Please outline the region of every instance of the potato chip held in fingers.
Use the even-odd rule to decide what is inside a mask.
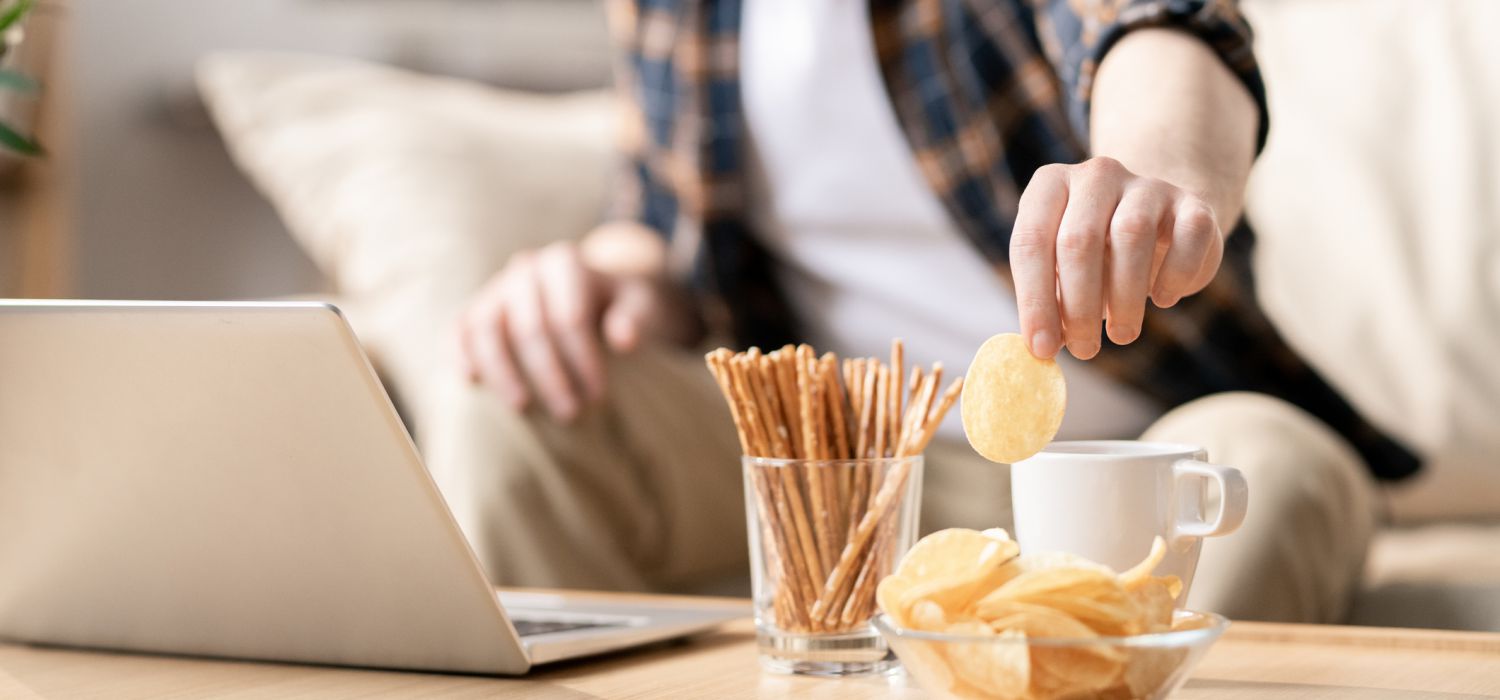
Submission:
[[[996,463],[1014,463],[1034,455],[1051,441],[1059,429],[1066,406],[1066,384],[1061,369],[1055,361],[1035,358],[1018,334],[1001,334],[992,337],[981,346],[969,367],[965,380],[961,408],[962,422],[969,442],[978,453]]]

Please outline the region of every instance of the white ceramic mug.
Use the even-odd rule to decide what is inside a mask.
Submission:
[[[1185,590],[1178,603],[1185,601],[1201,549],[1202,538],[1229,534],[1239,527],[1245,516],[1249,492],[1243,474],[1234,468],[1208,463],[1205,450],[1191,445],[1129,441],[1055,442],[1036,455],[1011,466],[1011,484],[1016,536],[1023,552],[1070,552],[1123,571],[1147,556],[1155,536],[1163,536],[1169,551],[1156,574],[1180,576]],[[1211,499],[1209,484],[1218,486]]]

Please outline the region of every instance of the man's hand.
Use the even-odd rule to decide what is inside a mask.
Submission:
[[[1127,33],[1106,54],[1093,80],[1089,143],[1096,157],[1077,165],[1048,165],[1037,170],[1021,197],[1010,252],[1022,332],[1035,356],[1049,359],[1065,344],[1075,357],[1088,360],[1099,352],[1101,323],[1114,343],[1130,343],[1140,335],[1147,299],[1164,308],[1206,287],[1218,270],[1224,250],[1224,236],[1241,215],[1247,178],[1255,152],[1259,110],[1245,87],[1201,39],[1174,29],[1146,28]]]
[[[1097,157],[1076,165],[1049,165],[1037,170],[1022,196],[1010,246],[1010,264],[1015,283],[1021,330],[1036,357],[1053,357],[1064,343],[1075,358],[1090,359],[1100,350],[1102,322],[1112,342],[1126,344],[1139,337],[1148,298],[1158,306],[1169,307],[1206,286],[1218,270],[1223,254],[1223,235],[1212,208],[1199,197],[1162,180],[1136,175],[1111,158]]]
[[[459,337],[464,369],[471,381],[485,384],[518,411],[537,397],[555,419],[566,422],[576,417],[586,401],[597,402],[606,390],[605,351],[628,353],[650,337],[688,342],[693,329],[685,305],[661,273],[659,241],[631,232],[600,230],[582,244],[563,242],[514,254],[474,297],[460,322]]]

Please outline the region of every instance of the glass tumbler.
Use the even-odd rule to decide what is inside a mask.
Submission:
[[[918,520],[923,462],[921,455],[895,458],[814,460],[743,457],[743,463],[755,619],[762,667],[775,672],[831,676],[879,673],[895,667],[897,662],[884,640],[869,623],[876,613],[875,588],[914,542]]]

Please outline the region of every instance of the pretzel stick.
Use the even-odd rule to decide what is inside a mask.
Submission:
[[[862,381],[859,435],[856,457],[862,460],[868,457],[872,446],[871,433],[873,429],[877,375],[876,363],[868,362],[862,365],[865,371]],[[851,504],[854,510],[851,516],[851,530],[846,536],[846,541],[853,534],[852,528],[864,514],[872,480],[871,476],[872,464],[862,461],[856,464],[851,496]]]
[[[729,408],[736,429],[743,453],[749,455],[752,450],[739,408],[738,404],[733,397],[733,392],[725,365],[724,356],[732,354],[727,350],[721,348],[706,355],[705,360],[719,386]]]
[[[924,377],[924,369],[919,365],[914,365],[910,374],[907,391],[907,401],[908,409],[904,415],[910,415],[909,406],[915,402],[920,391]]]
[[[890,376],[889,369],[883,365],[878,368],[875,403],[874,448],[874,458],[879,459],[887,456],[887,433],[889,401],[889,386]]]
[[[893,565],[898,510],[912,497],[910,456],[921,454],[960,395],[963,380],[956,380],[937,398],[942,376],[941,363],[927,373],[920,367],[904,368],[904,344],[893,340],[890,367],[875,358],[857,358],[842,362],[830,352],[815,358],[811,346],[787,346],[767,354],[755,348],[739,354],[720,349],[704,357],[727,403],[744,453],[751,457],[788,458],[799,461],[766,465],[747,460],[748,505],[757,514],[762,572],[772,589],[764,611],[783,629],[814,632],[847,630],[873,614],[876,583]],[[895,458],[877,471],[872,460]]]
[[[736,399],[740,404],[750,442],[753,449],[752,456],[769,457],[771,452],[764,430],[759,418],[759,412],[752,391],[743,357],[738,357],[728,363],[729,374]]]
[[[844,406],[846,400],[840,386],[837,359],[829,352],[820,361],[821,375],[826,408],[825,412],[831,428],[830,459],[837,460],[847,459],[848,449],[848,439]],[[848,493],[850,482],[845,462],[830,462],[824,469],[825,475],[824,482],[830,515],[829,539],[831,552],[835,551],[844,538],[848,527]]]
[[[828,392],[834,425],[836,450],[835,459],[848,460],[853,457],[851,443],[854,428],[852,418],[854,413],[847,390],[848,384],[841,381],[841,377],[835,366],[836,362],[830,362],[830,370],[827,375]],[[843,542],[847,537],[847,533],[853,522],[851,497],[855,464],[848,461],[840,461],[833,469],[833,490],[832,501],[834,505],[835,527],[833,534],[835,542]]]
[[[791,522],[797,539],[800,569],[810,588],[815,592],[827,575],[822,569],[815,543],[812,529],[808,521],[796,472],[789,465],[775,469],[781,476],[781,495],[776,504],[777,510],[784,522]],[[816,600],[816,593],[809,599]]]
[[[771,487],[761,467],[752,467],[749,472],[756,493],[760,524],[768,562],[767,569],[775,574],[776,595],[778,600],[778,625],[784,627],[791,625],[806,627],[811,623],[806,613],[805,594],[799,583],[797,567],[778,553],[784,551],[791,553],[781,520],[777,517]],[[790,605],[782,600],[789,599]]]
[[[822,362],[827,365],[824,375],[826,396],[830,397],[828,403],[831,409],[830,421],[833,427],[834,441],[834,451],[832,457],[838,459],[847,459],[850,453],[845,407],[847,401],[840,386],[837,372],[835,370],[836,362],[831,353],[824,355]]]
[[[789,345],[771,354],[776,372],[776,383],[779,389],[784,417],[784,424],[788,430],[788,438],[791,448],[791,456],[796,459],[805,457],[804,447],[802,442],[800,404],[796,399],[798,393],[796,388],[795,369],[795,350]]]
[[[904,360],[904,344],[897,338],[892,340],[890,371],[891,375],[888,399],[890,403],[888,417],[890,424],[888,428],[888,442],[893,449],[896,445],[897,437],[900,431],[899,423],[902,411]]]
[[[853,586],[853,590],[843,608],[839,621],[839,627],[848,627],[869,617],[869,606],[878,583],[884,576],[885,563],[891,553],[887,544],[893,536],[895,518],[890,518],[881,527],[876,537],[877,544],[865,559],[865,564]]]
[[[790,440],[790,431],[783,420],[785,415],[782,405],[782,398],[776,380],[776,370],[772,359],[767,355],[761,355],[753,369],[752,376],[766,402],[763,412],[770,416],[773,429],[773,449],[777,452],[775,456],[782,458],[794,458],[795,453]]]
[[[859,459],[867,458],[872,447],[871,432],[874,418],[873,411],[874,407],[873,400],[875,393],[876,372],[874,366],[861,360],[860,363],[863,373],[859,380],[860,392],[859,417],[857,431],[856,453],[855,457]]]
[[[824,441],[821,434],[823,430],[821,387],[816,375],[816,364],[809,345],[798,346],[796,368],[802,419],[803,436],[807,459],[815,461],[825,459]],[[823,482],[823,465],[814,463],[801,465],[806,475],[806,490],[811,511],[811,520],[821,571],[826,573],[833,565],[834,551],[826,488]]]
[[[868,510],[861,519],[859,526],[827,579],[822,592],[812,610],[813,619],[826,619],[829,607],[846,605],[846,601],[839,597],[839,591],[853,587],[849,580],[856,577],[861,567],[860,554],[870,545],[879,524],[888,518],[898,503],[910,473],[910,460],[900,460],[888,471]],[[897,457],[906,457],[919,454],[931,440],[942,420],[961,392],[962,378],[958,378],[949,387],[937,409],[926,415],[918,438],[914,444],[908,444]]]
[[[915,445],[909,447],[908,454],[920,454],[932,440],[944,416],[960,396],[964,379],[960,377],[953,382],[945,392],[938,408],[933,411]]]
[[[923,383],[908,409],[898,451],[905,452],[921,430],[929,412],[929,408],[939,380],[941,370],[940,365],[937,371],[925,378]]]
[[[745,419],[742,395],[734,380],[729,361],[733,354],[722,349],[708,355],[706,359],[726,399],[734,419],[744,453],[751,456],[756,450],[751,434],[753,430]],[[805,600],[815,600],[816,581],[806,575],[807,567],[796,562],[796,547],[782,546],[790,556],[784,561],[791,566],[791,571],[783,571],[783,578],[790,578],[801,590],[797,596]],[[766,494],[771,502],[765,504],[765,521],[785,525],[796,521],[789,514],[783,499],[776,498],[771,494]],[[780,518],[769,517],[773,506],[780,510]],[[790,543],[789,534],[783,531],[780,537],[784,543]],[[804,615],[800,617],[806,623],[811,621]],[[752,475],[757,469],[752,467]],[[803,573],[799,581],[798,573]],[[801,607],[805,609],[805,602]]]
[[[812,609],[811,614],[814,619],[824,619],[831,608],[843,606],[845,593],[849,590],[862,562],[861,557],[870,543],[878,526],[898,500],[898,494],[903,489],[910,472],[910,461],[897,461],[886,475],[880,488],[872,499],[873,503],[861,519],[858,527],[834,568],[828,575],[821,594]]]
[[[776,394],[775,387],[766,383],[761,372],[760,360],[766,359],[753,349],[743,360],[743,372],[755,403],[758,416],[765,417],[763,428],[769,450],[767,456],[782,458],[789,458],[791,453],[783,435],[784,431],[779,419],[779,411],[773,410]]]

